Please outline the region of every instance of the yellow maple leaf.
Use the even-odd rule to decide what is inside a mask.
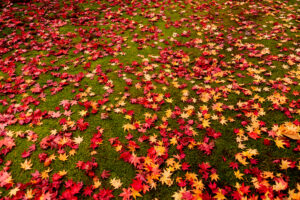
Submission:
[[[210,175],[211,180],[216,181],[218,181],[219,177],[218,174],[214,173]]]
[[[227,125],[227,121],[225,117],[223,115],[220,119],[220,123],[223,125]]]
[[[173,166],[175,162],[174,158],[170,158],[166,160],[167,167],[168,166]]]
[[[64,154],[59,154],[58,159],[62,161],[66,161],[68,157],[68,154],[67,156],[65,152]]]
[[[239,132],[236,134],[239,136],[244,136],[245,133],[243,129],[239,129]]]
[[[193,181],[197,180],[197,174],[190,172],[192,173],[188,172],[185,174],[186,179],[190,181],[192,180]]]
[[[184,89],[183,91],[182,89],[182,95],[185,96],[189,96],[189,90]]]
[[[125,117],[123,118],[130,120],[132,119],[132,116],[130,115],[125,115]]]
[[[80,112],[79,110],[79,115],[83,117],[86,116],[87,112],[86,110],[81,110]]]
[[[49,168],[46,170],[44,170],[41,174],[41,178],[43,179],[45,179],[49,178],[49,172],[53,171]]]
[[[149,138],[149,140],[151,143],[155,143],[157,140],[157,136],[155,133],[153,136],[152,134]]]
[[[169,110],[166,110],[166,117],[169,118],[170,118],[172,114],[172,110],[171,109],[167,109]]]
[[[204,189],[204,185],[202,181],[203,180],[195,180],[194,179],[193,184],[192,186],[196,188],[198,190],[202,191]]]
[[[175,170],[179,170],[181,168],[181,164],[179,162],[175,162],[173,167],[174,167]]]
[[[131,189],[131,194],[135,200],[136,198],[137,197],[141,197],[142,195],[137,191],[132,188]]]
[[[59,140],[58,144],[62,145],[66,144],[69,140],[68,138],[64,137]]]
[[[161,156],[165,154],[165,152],[166,148],[163,146],[154,146],[154,148],[158,156]]]
[[[98,108],[97,105],[98,107],[98,103],[94,101],[91,101],[91,107],[95,110],[99,109]]]
[[[188,55],[187,55],[182,58],[182,62],[184,62],[185,63],[190,61],[190,59]]]
[[[115,149],[117,152],[121,151],[122,147],[122,145],[117,145],[115,148]]]
[[[284,145],[283,140],[282,140],[277,137],[275,140],[275,143],[278,148],[285,148]]]
[[[274,176],[273,172],[267,171],[265,171],[261,174],[264,176],[262,177],[266,179],[269,178],[273,179],[274,177]]]
[[[67,171],[63,170],[61,171],[60,171],[57,173],[61,176],[65,176],[67,173]]]
[[[166,98],[166,102],[168,103],[172,103],[173,101],[173,99],[171,98]]]
[[[300,130],[300,126],[298,126],[291,122],[285,122],[285,123],[281,125],[278,129],[278,130],[277,134],[279,135],[283,135],[292,139],[296,140],[300,140],[300,133],[299,135]]]
[[[186,102],[188,98],[186,96],[182,96],[181,99],[183,102]]]
[[[79,144],[83,141],[83,137],[77,136],[79,137],[76,137],[73,139],[74,143]]]
[[[110,184],[115,188],[113,189],[117,189],[121,187],[122,185],[122,183],[120,179],[118,179],[114,178],[110,180]]]
[[[293,200],[297,200],[300,199],[300,192],[295,193],[295,189],[291,190],[289,190],[289,198]]]
[[[252,156],[258,155],[258,151],[255,149],[248,149],[247,151],[243,151],[242,154],[244,156],[250,159],[252,158]]]
[[[284,190],[288,187],[288,183],[286,182],[281,178],[280,178],[275,181],[275,185],[273,185],[273,189],[276,191]]]
[[[21,163],[21,168],[25,170],[29,170],[33,168],[31,168],[32,166],[31,160],[27,160],[27,159],[23,162],[25,163]]]
[[[225,200],[226,198],[223,194],[220,188],[219,191],[217,193],[214,197],[215,199],[220,200]]]
[[[69,155],[72,156],[76,154],[76,150],[74,149],[73,149],[69,151]]]
[[[151,113],[147,112],[143,115],[146,116],[144,117],[148,119],[152,117]]]
[[[281,163],[280,168],[283,170],[285,170],[289,168],[290,166],[290,161],[286,160],[281,160]]]
[[[172,137],[170,140],[170,144],[175,145],[178,143],[177,140],[177,138],[176,137]]]
[[[240,153],[238,153],[235,155],[235,159],[239,161],[241,164],[246,165],[249,163],[245,160],[247,159]]]
[[[132,130],[136,129],[134,128],[136,127],[131,124],[128,123],[124,125],[123,126],[124,131]]]
[[[235,175],[237,179],[242,180],[243,180],[243,175],[245,174],[239,172],[241,171],[238,170],[234,172],[234,176]]]
[[[189,117],[189,114],[185,112],[183,112],[180,116],[181,118],[186,119]]]
[[[102,183],[99,181],[99,179],[95,180],[94,179],[94,183],[93,188],[96,189],[100,187]]]
[[[212,108],[214,111],[223,112],[223,107],[222,109],[223,103],[218,102],[218,103],[213,104]]]
[[[55,154],[51,154],[49,157],[50,160],[55,160],[56,158]]]
[[[15,189],[14,187],[11,191],[10,189],[9,196],[11,197],[17,194],[17,192],[20,190],[17,186]]]
[[[171,196],[175,199],[173,200],[182,200],[182,196],[181,192],[176,192]]]
[[[57,134],[57,130],[55,129],[54,129],[50,131],[51,135],[56,135]]]
[[[34,197],[34,193],[32,189],[28,189],[26,192],[25,197],[27,199],[32,199]]]
[[[163,100],[164,95],[160,93],[157,97],[154,98],[156,102],[159,102]]]
[[[170,186],[174,183],[173,182],[171,178],[172,173],[170,169],[165,170],[167,169],[165,169],[161,175],[160,180],[160,181],[162,184],[166,184],[166,185]]]
[[[206,128],[210,127],[210,121],[206,119],[202,121],[202,125],[205,129]]]

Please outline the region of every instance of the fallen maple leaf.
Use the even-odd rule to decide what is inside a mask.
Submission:
[[[101,174],[101,178],[105,179],[109,177],[110,175],[109,171],[110,172],[111,171],[103,170]]]
[[[290,166],[291,168],[290,161],[286,160],[281,160],[281,163],[280,168],[283,170],[285,170],[289,168]]]
[[[31,160],[27,160],[27,159],[23,162],[25,163],[21,163],[21,168],[25,170],[29,170],[33,168],[31,168],[32,166]]]
[[[122,183],[120,179],[118,179],[114,178],[110,180],[110,184],[115,188],[113,189],[117,189],[121,187],[122,185]]]
[[[11,191],[10,189],[9,196],[11,197],[17,194],[18,191],[20,191],[19,187],[17,187],[13,188]]]
[[[4,186],[12,181],[12,177],[11,174],[5,171],[0,171],[0,187],[3,187]]]
[[[79,136],[75,138],[74,139],[73,141],[77,144],[80,144],[83,140],[83,138]]]
[[[300,140],[300,133],[299,135],[300,130],[300,126],[298,126],[291,122],[286,122],[280,126],[278,130],[278,134],[283,135],[292,139],[296,140]]]
[[[123,200],[129,200],[131,196],[131,189],[129,188],[125,189],[127,188],[122,188],[122,192],[123,191],[119,196],[123,198]]]

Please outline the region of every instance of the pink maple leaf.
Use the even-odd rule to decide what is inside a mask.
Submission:
[[[123,200],[129,200],[131,196],[131,189],[129,188],[125,189],[127,188],[122,188],[123,192],[118,196],[123,197]]]

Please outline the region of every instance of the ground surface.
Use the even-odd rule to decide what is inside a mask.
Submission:
[[[250,1],[221,0],[217,1],[187,1],[113,0],[107,1],[65,0],[37,0],[26,3],[10,3],[3,1],[0,5],[0,105],[0,188],[2,199],[189,199],[281,199],[300,199],[300,162],[299,81],[300,77],[299,56],[299,1],[254,0]]]

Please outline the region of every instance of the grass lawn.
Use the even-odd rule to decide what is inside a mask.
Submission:
[[[157,199],[209,200],[236,199],[279,199],[300,200],[300,95],[299,0],[205,0],[34,0],[15,2],[4,0],[0,5],[0,199],[34,199],[39,200],[68,199]]]

